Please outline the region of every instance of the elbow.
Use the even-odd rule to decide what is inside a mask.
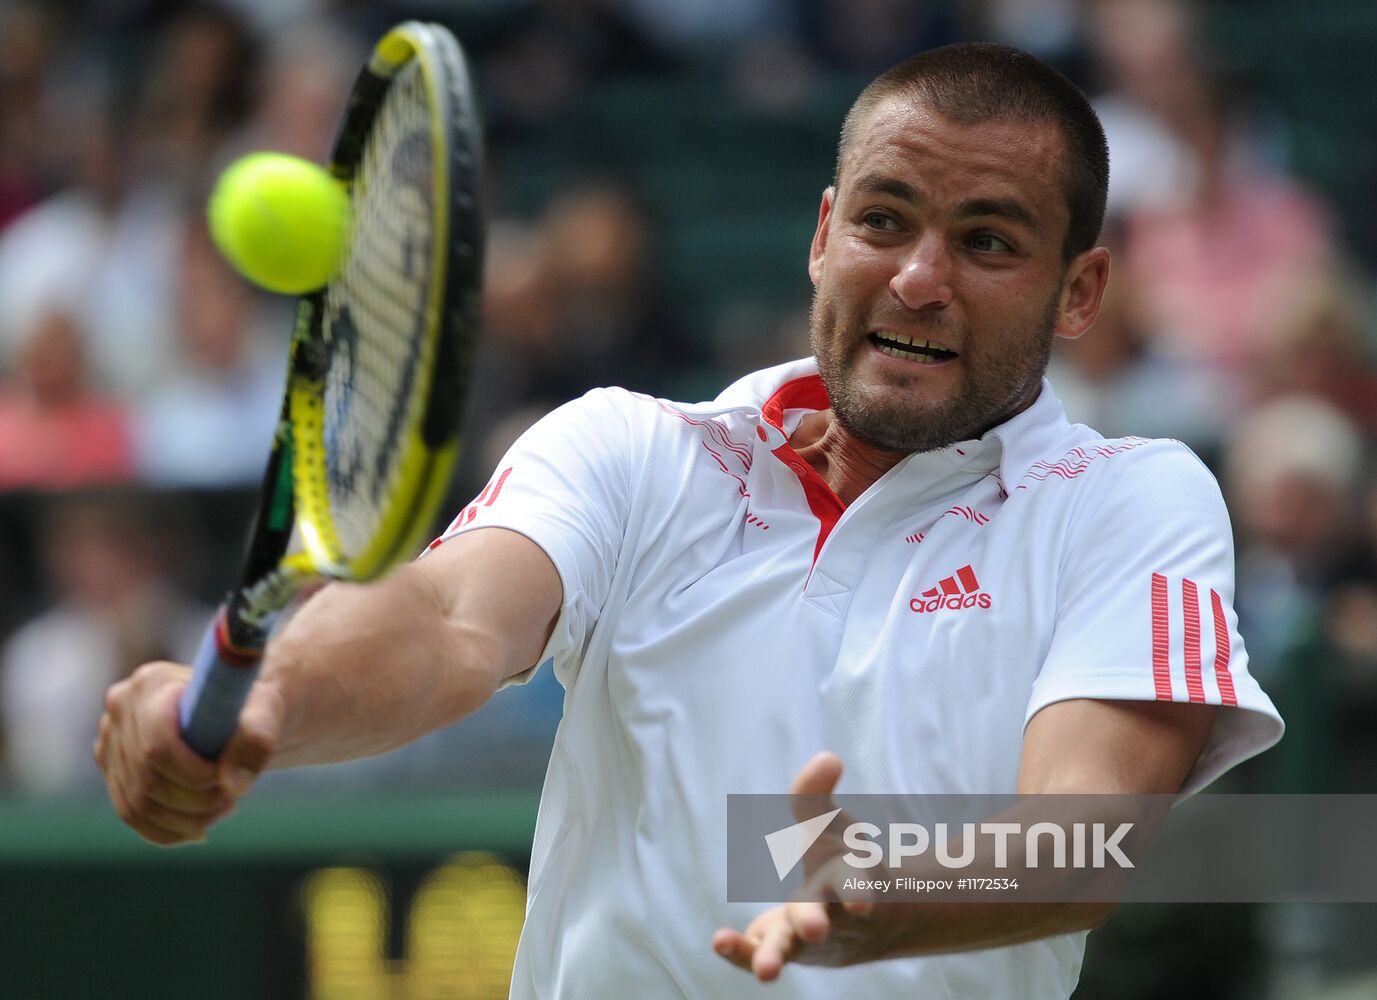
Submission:
[[[441,671],[445,681],[441,689],[445,692],[446,715],[451,723],[474,712],[489,700],[505,679],[506,673],[501,649],[487,637],[449,621],[444,639]]]

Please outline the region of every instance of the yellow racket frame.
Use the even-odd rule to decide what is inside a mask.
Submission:
[[[316,573],[336,579],[363,580],[375,578],[399,560],[418,553],[450,481],[461,443],[457,435],[438,449],[423,441],[419,420],[406,427],[399,445],[402,449],[391,494],[380,506],[385,513],[363,551],[351,554],[342,545],[330,505],[325,443],[324,380],[298,377],[290,388],[290,418],[292,429],[292,468],[298,530],[303,550],[284,560],[283,569]],[[450,151],[445,103],[450,97],[440,85],[433,47],[427,44],[428,27],[416,21],[396,26],[378,42],[370,58],[369,70],[389,79],[412,59],[416,60],[432,98],[430,105],[434,189],[431,273],[421,356],[418,360],[416,384],[429,393],[436,391],[435,369],[439,331],[444,320],[450,215]],[[429,396],[418,412],[427,412]]]

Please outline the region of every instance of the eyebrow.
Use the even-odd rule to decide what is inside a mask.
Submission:
[[[1004,219],[1021,225],[1038,235],[1043,234],[1043,226],[1025,206],[1014,199],[992,198],[978,198],[962,202],[957,209],[958,218],[986,217],[990,216]]]
[[[957,218],[992,217],[1001,218],[1023,226],[1039,236],[1044,233],[1044,227],[1027,207],[1017,200],[1009,198],[974,198],[960,203],[957,207]],[[860,178],[855,185],[858,192],[886,194],[915,205],[922,204],[922,196],[916,188],[900,179],[877,173],[870,173]]]
[[[878,173],[871,173],[865,175],[856,182],[856,189],[863,192],[886,194],[916,205],[921,202],[921,197],[916,188],[902,180]]]

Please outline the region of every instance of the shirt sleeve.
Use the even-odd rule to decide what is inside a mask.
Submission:
[[[1234,612],[1234,553],[1229,519],[1217,482],[1196,456],[1180,443],[1162,441],[1116,458],[1073,517],[1058,584],[1057,621],[1049,652],[1033,685],[1025,722],[1050,703],[1076,698],[1208,703],[1221,706],[1207,744],[1181,791],[1196,792],[1230,768],[1279,741],[1283,730],[1280,715],[1247,669],[1247,655]]]
[[[534,667],[509,679],[507,683],[527,683],[542,664],[552,661],[557,678],[567,687],[575,677],[582,652],[608,595],[629,518],[636,456],[632,396],[616,389],[598,389],[551,412],[526,431],[504,456],[485,488],[462,510],[430,548],[465,532],[497,526],[526,535],[546,553],[558,572],[563,590],[563,607],[549,641]]]

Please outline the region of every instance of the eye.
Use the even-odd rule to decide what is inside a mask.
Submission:
[[[865,213],[862,217],[862,223],[869,228],[884,231],[893,231],[898,228],[898,224],[894,218],[885,212],[874,210]]]
[[[1011,245],[1002,238],[991,233],[979,233],[968,238],[967,245],[978,251],[987,252],[1007,252],[1013,249]]]

